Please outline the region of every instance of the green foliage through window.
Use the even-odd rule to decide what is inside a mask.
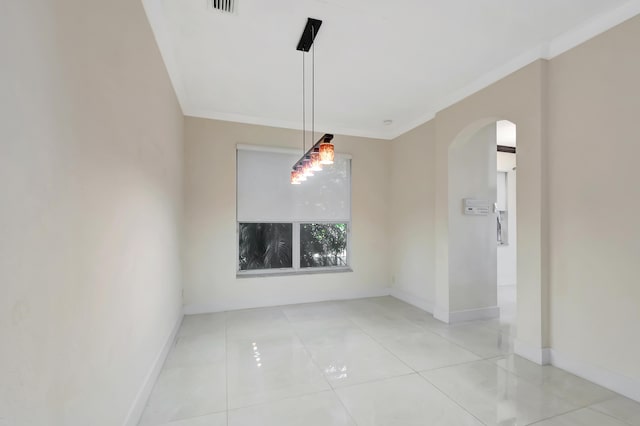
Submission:
[[[292,268],[292,235],[293,223],[239,223],[239,262],[240,270],[248,270],[282,268]]]
[[[320,224],[300,224],[300,268],[318,267],[347,266],[347,223]]]

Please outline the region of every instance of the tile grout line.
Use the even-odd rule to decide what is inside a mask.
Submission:
[[[361,326],[353,320],[349,312],[344,312],[342,307],[334,301],[330,302],[339,310],[347,315],[347,319],[352,326],[359,331],[370,338],[384,350],[412,371],[408,373],[373,379],[336,388],[326,377],[322,369],[308,348],[298,331],[294,326],[291,320],[287,315],[282,307],[270,307],[280,312],[291,327],[294,335],[298,338],[305,351],[313,363],[318,369],[334,395],[345,409],[350,418],[357,424],[351,413],[346,407],[336,390],[341,389],[348,388],[360,385],[373,383],[414,375],[418,375],[431,384],[428,380],[421,375],[419,371],[430,371],[475,362],[489,362],[488,359],[509,354],[500,354],[485,358],[438,333],[408,319],[401,316],[398,319],[404,320],[420,328],[420,332],[427,332],[443,339],[455,346],[468,352],[478,357],[479,359],[453,365],[440,367],[436,369],[418,371],[406,363],[376,338],[370,334]],[[235,410],[264,404],[279,401],[326,392],[328,390],[321,390],[321,391],[306,393],[299,395],[282,398],[275,400],[236,408]],[[376,307],[395,317],[394,312],[376,303]],[[436,387],[439,392],[459,406],[466,412],[469,412],[451,398]],[[502,332],[492,329],[485,329],[501,335]],[[227,422],[231,410],[227,407]],[[473,417],[477,419],[473,414],[468,413]],[[297,306],[295,304],[284,306]],[[483,422],[478,419],[483,425]]]
[[[189,363],[175,365],[167,368],[166,363],[169,359],[169,357],[172,353],[185,339],[196,338],[203,336],[212,336],[216,334],[210,330],[203,332],[197,332],[192,334],[180,335],[184,325],[184,319],[178,330],[175,343],[173,345],[162,367],[161,372],[182,369],[191,369],[211,365],[214,363],[208,362],[193,365]],[[224,413],[226,414],[226,407],[221,410],[216,410],[199,414],[194,416],[184,417],[169,420],[168,423],[164,422],[160,424],[148,425],[151,426],[162,426],[177,422],[194,419]],[[226,363],[226,329],[225,331],[225,365]],[[226,365],[225,367],[225,377],[226,375]]]
[[[373,336],[369,336],[386,350],[410,368],[417,376],[421,378],[432,386],[446,398],[451,401],[461,409],[472,417],[479,421],[481,424],[486,425],[483,421],[470,412],[464,407],[456,401],[451,397],[443,392],[443,391],[413,368],[409,366],[401,360]],[[457,346],[461,346],[453,342],[452,342],[444,337],[432,332],[432,333],[437,335],[450,342]],[[462,364],[481,361],[484,362],[484,360],[474,360]],[[419,325],[405,318],[403,318],[411,323],[419,326]],[[478,356],[480,356],[465,348],[462,348]],[[366,331],[362,330],[367,335]],[[360,329],[361,327],[356,324]],[[445,366],[440,368],[446,368]],[[430,332],[430,330],[426,330]]]
[[[241,410],[247,408],[278,402],[296,398],[306,396],[313,395],[325,392],[332,391],[330,383],[326,383],[329,385],[330,389],[325,389],[314,391],[306,392],[296,395],[292,395],[281,397],[276,398],[272,400],[265,401],[253,403],[233,408],[228,408],[228,412]],[[258,308],[244,309],[244,310],[267,309],[279,311],[284,315],[286,320],[290,324],[289,320],[284,313],[281,308],[277,307],[269,307],[267,308]],[[306,352],[307,352],[301,340],[301,345]],[[295,330],[293,330],[294,334],[299,338]],[[313,361],[312,357],[309,355],[311,360]],[[321,373],[325,381],[324,375]],[[322,370],[318,367],[320,371]]]
[[[534,425],[543,421],[551,419],[583,409],[590,407],[588,406],[581,406],[570,401],[552,391],[549,391],[550,395],[559,400],[574,408],[564,412],[557,413],[551,416],[542,418],[531,423],[527,423],[527,426]],[[469,364],[475,362],[480,362],[487,363],[501,370],[508,375],[510,375],[522,381],[531,386],[538,388],[546,394],[546,392],[542,386],[529,379],[516,374],[487,359],[458,364],[459,365]],[[430,383],[446,396],[455,402],[463,408],[460,404],[447,394],[434,383],[422,375],[421,376]],[[437,369],[425,371],[425,372],[434,371],[448,367],[443,367]]]
[[[467,348],[456,342],[450,338],[437,332],[421,326],[421,327],[430,332],[446,340],[456,346],[469,352],[483,360],[504,356],[508,355],[514,353],[512,352],[502,353],[502,352],[496,355],[491,355],[486,357],[472,350]],[[504,337],[502,332],[492,329],[485,328],[481,326],[480,327],[498,334],[499,336]],[[474,322],[468,322],[468,324],[458,324],[458,326],[463,325],[479,325]],[[512,340],[510,334],[507,339]],[[456,325],[453,326],[455,329]]]
[[[358,386],[363,385],[367,385],[387,381],[395,379],[407,377],[412,376],[419,374],[414,372],[409,372],[409,373],[393,376],[373,379],[364,381],[362,382],[354,383],[342,386],[335,388],[337,390],[347,389]]]
[[[405,320],[417,326],[422,330],[444,339],[457,347],[473,354],[481,359],[487,359],[510,354],[513,352],[501,353],[487,357],[477,353],[446,336],[441,334],[425,325],[419,323],[405,317],[399,318]],[[511,335],[511,333],[500,330],[497,330],[493,328],[479,324],[480,320],[476,320],[472,321],[466,321],[459,323],[450,324],[442,322],[449,329],[454,329],[462,326],[475,325],[487,331],[491,331],[501,337],[505,337],[505,333],[508,340],[512,340],[516,337]],[[393,314],[393,312],[387,308],[379,306],[388,313]],[[431,314],[418,308],[416,308],[429,315],[435,320],[435,317]]]
[[[458,367],[474,363],[481,363],[487,361],[488,363],[488,360],[484,359],[479,359],[475,360],[465,361],[449,365],[442,366],[430,369],[419,370],[417,374],[432,372],[448,368]]]
[[[533,426],[542,422],[556,418],[562,416],[579,411],[580,410],[584,409],[584,407],[579,407],[565,412],[556,414],[551,416],[540,419],[530,423],[528,423],[524,426]]]
[[[339,396],[331,382],[327,379],[322,369],[318,363],[315,359],[302,338],[298,333],[298,331],[293,325],[290,318],[289,318],[284,310],[281,310],[288,323],[290,324],[296,336],[300,341],[305,351],[308,355],[311,360],[318,369],[329,386],[331,391],[336,399],[338,400],[353,423],[354,425],[358,425],[355,419],[352,414],[347,408],[344,403]]]
[[[332,389],[325,389],[309,392],[305,392],[300,394],[294,395],[290,395],[285,397],[281,397],[271,400],[254,403],[249,404],[227,410],[230,412],[238,411],[242,410],[261,406],[280,402],[294,399],[304,397],[306,397],[332,391]]]
[[[368,333],[366,331],[356,324],[360,328],[362,332],[370,338],[388,353],[390,354],[408,368],[414,373],[418,373],[418,371],[409,365],[401,359],[377,339],[375,337]]]
[[[432,334],[443,339],[457,347],[466,351],[480,358],[477,360],[473,360],[451,365],[425,370],[416,370],[401,359],[380,341],[368,333],[357,323],[349,319],[357,328],[397,359],[411,370],[413,371],[413,373],[405,374],[367,381],[358,384],[375,382],[385,380],[389,378],[406,376],[412,374],[416,374],[420,375],[420,371],[432,371],[444,368],[476,362],[485,361],[487,360],[480,355],[450,340],[445,337],[414,322],[409,319],[401,317],[400,319],[405,320],[419,327],[424,331]],[[393,312],[380,305],[381,309],[386,310],[388,314],[393,314]],[[347,387],[354,385],[344,386]],[[495,356],[490,358],[495,358]]]
[[[335,302],[331,304],[344,313],[348,322],[353,328],[367,336],[413,372],[406,374],[394,375],[382,378],[370,380],[341,387],[336,387],[328,380],[319,364],[300,335],[304,330],[297,329],[282,307],[277,308],[292,329],[294,335],[300,342],[304,350],[316,368],[318,368],[329,388],[329,389],[281,398],[273,401],[268,401],[247,406],[254,406],[321,393],[331,390],[353,422],[357,424],[351,413],[344,404],[337,391],[344,388],[394,379],[400,377],[418,374],[428,383],[436,388],[441,394],[482,423],[484,423],[425,377],[420,372],[427,372],[478,362],[485,362],[538,388],[543,388],[534,382],[491,361],[514,355],[512,352],[502,353],[485,357],[476,353],[423,325],[415,322],[382,305],[375,306],[398,319],[420,327],[420,332],[425,332],[441,338],[453,345],[479,357],[479,359],[426,370],[416,370],[401,359],[383,343],[384,337],[380,340],[366,331],[359,323],[352,320],[353,315]],[[575,407],[571,410],[540,419],[528,424],[532,425],[583,409],[589,409],[626,424],[626,420],[620,419],[613,415],[591,408],[596,404],[611,400],[616,395],[585,405],[573,403],[552,391],[555,397]],[[228,340],[226,314],[225,312],[225,350],[227,398],[227,426],[229,425],[229,415],[230,409],[228,403],[229,398],[228,391]],[[511,333],[475,323],[470,321],[469,325],[474,325],[486,331],[511,340]],[[237,410],[247,407],[238,407]]]
[[[349,317],[349,319],[361,332],[369,337],[376,343],[386,351],[407,367],[413,372],[411,373],[405,374],[388,377],[359,383],[343,387],[346,388],[363,384],[379,382],[389,380],[396,379],[400,377],[411,376],[416,375],[424,380],[427,380],[419,374],[419,372],[405,362],[373,336],[366,332],[357,322],[353,321]],[[470,413],[469,414],[473,417],[477,419],[480,423],[484,425],[485,424]],[[344,403],[336,392],[338,398],[344,406]],[[446,395],[443,395],[445,398],[452,399]],[[461,407],[465,412],[469,412],[462,407]],[[412,324],[416,324],[408,320]],[[436,389],[442,393],[437,387]],[[454,401],[455,404],[459,405]],[[380,307],[383,309],[385,307]]]
[[[413,323],[420,327],[425,331],[443,339],[455,346],[468,352],[480,358],[480,360],[484,358],[479,354],[471,350],[452,340],[440,334],[433,330],[419,324],[415,323]]]
[[[476,419],[481,424],[486,426],[487,424],[475,415],[468,410],[452,397],[446,393],[435,384],[419,373],[418,376],[432,386],[446,398],[451,401],[457,406],[472,417]]]
[[[439,334],[416,323],[406,318],[399,318],[409,322],[414,325],[418,326],[425,332],[432,334],[445,340],[455,346],[472,354],[476,356],[480,359],[440,367],[432,369],[422,370],[417,370],[412,367],[400,359],[398,356],[385,346],[383,342],[368,333],[360,326],[356,323],[354,323],[361,331],[373,339],[377,343],[399,360],[413,371],[418,374],[422,371],[429,371],[438,369],[442,368],[451,367],[456,365],[460,365],[472,362],[477,362],[485,359],[480,355]]]
[[[237,410],[310,395],[331,391],[356,426],[355,419],[344,403],[337,391],[343,389],[370,383],[386,381],[417,374],[424,380],[435,388],[441,394],[481,423],[486,424],[479,419],[441,389],[420,373],[429,372],[478,362],[487,363],[544,391],[540,385],[494,362],[499,359],[516,355],[512,353],[502,353],[486,357],[481,356],[444,336],[382,305],[375,304],[376,309],[380,309],[392,316],[392,319],[398,319],[417,326],[421,329],[415,333],[425,332],[441,338],[451,344],[479,357],[480,359],[424,370],[416,370],[401,359],[383,343],[385,335],[380,340],[366,331],[359,323],[352,320],[353,316],[345,309],[333,300],[332,305],[336,307],[354,329],[368,337],[412,371],[406,374],[395,375],[337,387],[331,383],[305,343],[301,336],[304,329],[299,330],[295,327],[292,319],[288,317],[283,307],[275,308],[283,315],[291,330],[314,365],[320,372],[329,389],[295,395],[236,408],[231,410],[229,406],[229,364],[228,329],[227,312],[224,312],[225,336],[225,348],[226,424],[229,426],[229,412]],[[532,425],[562,416],[584,409],[588,409],[625,424],[629,422],[613,415],[599,411],[593,407],[597,404],[614,399],[618,394],[591,403],[587,405],[571,403],[562,396],[550,391],[557,398],[576,408],[539,419],[527,424]],[[511,334],[472,322],[468,322],[483,329],[507,338],[511,340]],[[344,328],[347,326],[338,326],[337,328]],[[326,328],[320,327],[321,332]]]
[[[629,426],[633,426],[633,424],[626,420],[615,416],[612,414],[606,413],[591,407],[597,404],[615,399],[615,397],[610,399],[592,404],[586,407],[583,407],[583,409],[588,409],[613,419],[619,421],[619,422]]]
[[[612,400],[619,395],[615,393],[611,396],[598,401],[592,402],[585,405],[576,403],[570,400],[566,397],[562,395],[557,391],[553,390],[546,391],[541,384],[536,383],[535,381],[524,376],[519,373],[510,370],[490,360],[501,357],[493,357],[485,360],[508,374],[513,376],[536,388],[540,388],[542,391],[547,392],[551,395],[570,405],[577,407],[576,410],[567,411],[567,413],[581,409],[588,408],[593,405]],[[543,368],[546,367],[557,368],[550,365],[546,366],[538,366]],[[572,374],[563,370],[557,369],[563,373]],[[586,381],[590,384],[594,385],[592,382]],[[519,355],[511,354],[515,357]],[[580,379],[585,380],[579,377],[577,377]]]
[[[416,375],[431,385],[446,398],[451,401],[465,412],[480,422],[481,424],[486,425],[486,424],[459,404],[459,403],[452,398],[446,394],[436,386],[424,377],[416,370],[412,367],[407,364],[403,361],[395,354],[386,347],[374,337],[367,333],[362,327],[355,323],[358,328],[365,334],[367,335],[406,366],[414,372],[406,375],[395,376],[382,379],[377,381],[389,380],[404,376]],[[471,362],[478,362],[478,360],[470,361]],[[414,324],[416,324],[408,320],[406,320]],[[459,346],[455,342],[454,345]],[[444,339],[448,341],[448,339]]]
[[[329,380],[325,376],[324,372],[320,366],[316,361],[304,342],[304,341],[298,333],[297,329],[293,325],[291,321],[284,311],[283,309],[279,309],[285,318],[287,322],[291,327],[293,332],[296,337],[300,342],[305,352],[309,357],[309,358],[316,367],[331,390],[333,390],[333,387]]]

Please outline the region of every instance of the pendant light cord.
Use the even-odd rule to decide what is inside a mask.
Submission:
[[[302,97],[303,103],[302,107],[303,123],[303,148],[302,153],[305,154],[306,144],[306,115],[305,106],[306,102],[305,95],[305,60],[304,51],[302,51]]]
[[[302,99],[303,103],[302,107],[303,123],[303,148],[302,153],[304,158],[306,151],[306,100],[305,91],[306,87],[305,72],[306,69],[305,64],[305,52],[302,50]],[[313,43],[311,48],[312,52],[312,146],[315,140],[315,46]],[[315,37],[315,28],[311,27],[313,41]]]
[[[312,143],[315,143],[315,42],[312,46]],[[315,29],[312,25],[312,40],[315,40]]]

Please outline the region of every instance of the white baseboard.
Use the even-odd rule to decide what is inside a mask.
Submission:
[[[635,401],[640,402],[640,381],[600,367],[585,363],[579,360],[564,355],[553,349],[550,352],[551,365],[564,370],[611,390]]]
[[[539,365],[547,365],[551,363],[551,352],[550,348],[546,348],[536,347],[517,339],[514,342],[514,353]]]
[[[186,304],[183,309],[186,315],[221,312],[245,309],[249,309],[296,304],[311,303],[338,300],[347,300],[363,298],[387,296],[390,294],[390,288],[384,288],[361,291],[349,291],[332,294],[323,294],[315,296],[311,296],[307,295],[303,296],[283,297],[282,295],[275,295],[271,298],[252,301],[239,301],[219,302],[203,304]]]
[[[425,311],[429,313],[433,314],[434,310],[434,303],[426,299],[424,299],[413,294],[396,288],[390,288],[390,295],[398,299]]]
[[[177,335],[183,319],[184,315],[181,311],[178,319],[170,333],[161,350],[154,361],[137,393],[124,422],[124,426],[137,426],[145,408],[148,399],[151,393],[166,359],[171,349],[174,345]]]
[[[449,323],[449,310],[436,305],[434,308],[433,312],[434,318],[445,323]]]
[[[439,320],[449,324],[469,321],[499,318],[500,314],[500,308],[497,306],[474,309],[455,311],[450,311],[436,306],[434,310],[434,317]]]

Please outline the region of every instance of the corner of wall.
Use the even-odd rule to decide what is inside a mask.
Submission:
[[[562,369],[620,394],[635,401],[640,402],[640,381],[636,379],[616,373],[601,367],[583,362],[573,357],[562,354],[557,351],[549,348],[549,360],[552,365],[558,368]]]
[[[183,311],[181,311],[173,328],[160,351],[151,366],[143,382],[140,387],[125,419],[123,426],[137,426],[145,408],[152,391],[158,378],[167,357],[177,338],[177,334],[183,321],[184,315]]]
[[[521,340],[516,339],[514,343],[514,353],[522,357],[539,365],[547,365],[551,363],[551,354],[550,356],[551,348],[545,348],[535,347],[526,343]]]
[[[433,315],[435,306],[432,301],[419,297],[409,292],[407,292],[395,287],[391,287],[389,293],[391,296],[396,298],[407,303],[425,311]]]

